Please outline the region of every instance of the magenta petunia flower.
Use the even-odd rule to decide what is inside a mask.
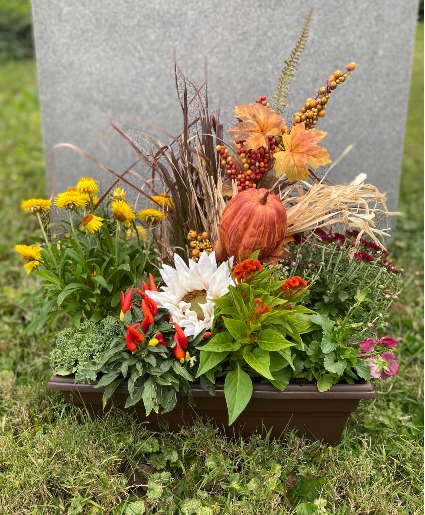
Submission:
[[[359,345],[359,346],[363,353],[369,353],[374,351],[374,344],[378,343],[378,341],[371,338],[369,338],[367,339]]]
[[[397,347],[398,344],[396,340],[392,338],[388,337],[384,337],[379,340],[376,343],[384,346],[388,348],[393,348]]]
[[[385,380],[392,376],[397,374],[399,369],[398,363],[394,354],[388,352],[384,352],[381,356],[376,355],[367,360],[370,368],[370,373],[373,378],[380,378]]]

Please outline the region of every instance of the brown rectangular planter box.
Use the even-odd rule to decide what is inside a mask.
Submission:
[[[177,430],[183,423],[189,423],[199,417],[206,421],[212,421],[229,436],[239,435],[247,437],[255,433],[263,435],[270,431],[271,438],[278,438],[287,429],[295,429],[300,434],[311,440],[320,440],[329,445],[338,444],[350,413],[356,410],[361,399],[375,399],[377,395],[369,382],[351,385],[343,384],[334,385],[328,392],[320,393],[314,384],[305,385],[291,384],[282,393],[271,385],[261,384],[254,384],[253,396],[246,408],[232,426],[227,425],[228,415],[223,388],[217,387],[215,397],[211,396],[195,383],[191,387],[195,403],[194,407],[190,405],[184,393],[177,393],[177,406],[172,412],[160,415],[152,414],[147,418],[142,403],[126,410],[135,413],[140,421],[148,422],[148,429],[158,430],[166,426],[171,430]],[[84,406],[94,415],[102,415],[102,397],[104,388],[96,388],[92,385],[76,384],[72,377],[52,376],[47,385],[48,390],[64,391],[66,401],[78,406]],[[125,384],[117,388],[109,405],[124,408],[128,393]]]

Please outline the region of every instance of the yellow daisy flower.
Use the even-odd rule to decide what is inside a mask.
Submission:
[[[37,199],[33,198],[23,201],[21,204],[21,208],[25,211],[30,214],[36,214],[37,212],[43,214],[47,213],[51,207],[51,201],[46,199]]]
[[[152,196],[151,199],[151,203],[153,203],[157,205],[159,205],[163,208],[170,209],[174,208],[175,206],[174,202],[169,194],[165,193],[156,196]]]
[[[55,205],[60,209],[74,210],[75,211],[81,208],[86,206],[89,200],[88,194],[83,194],[79,193],[73,188],[69,188],[66,192],[60,193],[57,196],[54,202]]]
[[[128,239],[135,239],[137,238],[136,231],[137,231],[138,234],[140,239],[145,242],[148,240],[148,237],[146,229],[140,226],[136,226],[136,230],[134,228],[129,228],[126,233],[127,240]]]
[[[97,216],[92,214],[88,214],[82,219],[81,223],[82,227],[88,232],[92,234],[100,229],[100,228],[103,224],[102,225],[103,218]]]
[[[111,205],[112,211],[114,217],[117,221],[125,226],[129,226],[131,222],[135,219],[135,213],[127,202],[123,200],[114,200]]]
[[[24,267],[27,272],[27,273],[31,273],[34,269],[40,265],[40,262],[37,260],[30,260],[32,261],[28,261],[24,266]]]
[[[76,188],[79,193],[86,193],[90,195],[94,195],[94,194],[98,193],[99,189],[98,188],[97,183],[94,179],[90,178],[88,178],[82,177],[78,182]]]
[[[25,260],[30,261],[41,261],[41,249],[38,247],[34,245],[24,245],[20,244],[22,245],[16,245],[15,248],[16,252],[18,252]]]
[[[112,195],[112,197],[116,200],[125,200],[126,195],[126,191],[122,188],[119,187],[115,189]]]
[[[138,217],[143,221],[152,224],[160,223],[164,218],[165,217],[164,213],[156,209],[149,208],[147,209],[142,210],[138,213]]]

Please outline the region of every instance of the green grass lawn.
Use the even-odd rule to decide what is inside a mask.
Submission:
[[[20,260],[13,251],[14,244],[24,242],[37,235],[36,226],[20,213],[19,204],[22,199],[44,195],[44,170],[35,68],[33,61],[0,63],[0,187],[3,195],[0,207],[3,222],[0,237],[0,423],[0,514],[176,514],[232,514],[237,515],[297,513],[362,514],[423,514],[422,398],[423,394],[422,354],[423,348],[423,112],[423,27],[422,23],[418,28],[406,135],[399,209],[407,214],[398,220],[392,250],[398,264],[405,269],[405,292],[391,313],[391,333],[403,340],[398,351],[401,371],[395,378],[375,384],[379,394],[378,400],[364,403],[351,419],[339,446],[331,448],[315,443],[309,443],[289,432],[280,442],[270,442],[254,437],[247,441],[223,439],[213,427],[199,424],[176,433],[154,434],[125,414],[113,412],[104,419],[95,420],[64,403],[61,395],[46,391],[45,384],[49,376],[48,354],[52,344],[52,335],[27,336],[24,328],[33,318],[39,300],[38,285],[34,277],[24,274]]]

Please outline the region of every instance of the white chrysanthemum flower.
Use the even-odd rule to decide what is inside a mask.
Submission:
[[[223,262],[218,268],[214,251],[209,255],[203,252],[198,262],[189,259],[189,267],[178,254],[174,254],[175,269],[165,264],[160,272],[166,285],[158,292],[146,290],[146,294],[156,302],[158,306],[167,309],[172,317],[172,321],[177,323],[183,329],[186,336],[196,336],[203,330],[210,330],[214,317],[214,303],[209,299],[216,299],[227,293],[229,285],[233,283],[230,269],[233,263],[233,259]]]

